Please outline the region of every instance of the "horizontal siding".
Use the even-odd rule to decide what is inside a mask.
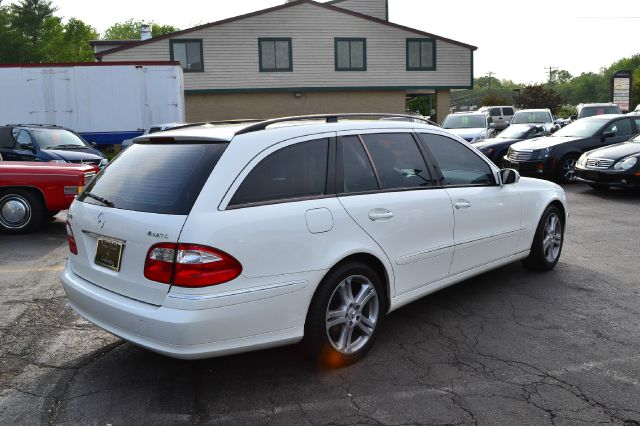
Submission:
[[[417,37],[414,33],[307,3],[268,13],[187,33],[176,38],[203,38],[205,73],[185,73],[185,90],[192,90],[274,88],[343,87],[461,87],[472,85],[472,53],[470,49],[441,40],[437,41],[437,71],[406,71],[406,37]],[[258,37],[292,37],[294,72],[259,73]],[[334,37],[363,37],[367,39],[367,72],[336,72],[334,62]],[[169,39],[164,39],[104,56],[103,61],[169,60]]]
[[[344,0],[334,3],[330,3],[331,5],[378,18],[378,19],[387,20],[387,0]]]

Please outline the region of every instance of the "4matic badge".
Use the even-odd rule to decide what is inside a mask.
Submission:
[[[148,236],[156,238],[168,239],[169,238],[168,234],[162,233],[157,233],[150,231],[146,233]]]

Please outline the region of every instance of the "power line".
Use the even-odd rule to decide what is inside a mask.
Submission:
[[[558,67],[556,66],[550,66],[548,67],[544,67],[545,70],[548,70],[549,76],[549,83],[551,83],[553,79],[553,76],[554,72],[558,71]]]

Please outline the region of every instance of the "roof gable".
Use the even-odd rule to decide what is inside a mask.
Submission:
[[[477,50],[476,46],[471,45],[405,26],[374,17],[338,7],[331,4],[321,3],[311,0],[298,0],[292,2],[234,17],[197,26],[146,40],[142,40],[100,52],[94,55],[99,59],[113,53],[137,47],[142,45],[191,33],[192,32],[217,26],[261,15],[304,4],[308,4],[327,9],[340,13],[350,15],[367,20],[413,33],[420,36],[429,37],[444,41],[473,50]]]

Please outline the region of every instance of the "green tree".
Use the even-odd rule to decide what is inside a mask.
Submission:
[[[506,97],[500,94],[495,92],[491,92],[484,97],[481,101],[481,106],[486,106],[505,105],[509,105],[513,102]]]
[[[516,103],[522,108],[549,108],[554,114],[563,102],[562,97],[552,89],[546,88],[542,85],[529,85],[531,86],[526,86],[521,90],[520,94],[516,99]]]
[[[117,40],[140,39],[140,34],[141,26],[146,23],[151,26],[152,36],[156,37],[178,31],[178,28],[170,25],[163,25],[153,22],[146,22],[139,20],[128,19],[127,21],[114,24],[105,31],[103,39],[108,40]]]
[[[11,24],[11,13],[9,7],[0,5],[0,63],[23,62],[27,60],[27,39],[14,29]]]
[[[70,18],[68,22],[64,26],[64,43],[66,47],[65,57],[62,60],[70,62],[75,62],[92,61],[94,58],[92,49],[89,41],[97,39],[99,36],[96,30],[91,26],[86,24],[82,21],[75,18]]]
[[[21,0],[19,3],[9,5],[9,23],[12,29],[26,39],[26,45],[27,49],[24,56],[26,61],[39,61],[42,48],[42,43],[47,37],[51,35],[51,30],[56,26],[51,20],[56,9],[50,0]]]

